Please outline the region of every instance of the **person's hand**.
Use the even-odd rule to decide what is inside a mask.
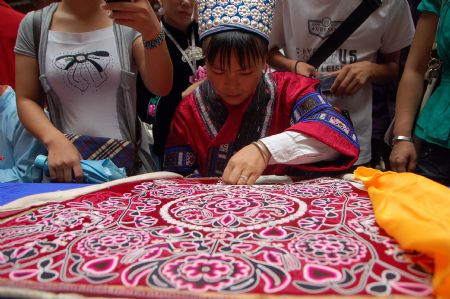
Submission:
[[[401,141],[395,143],[391,152],[390,157],[391,170],[398,172],[404,172],[408,171],[410,172],[415,170],[417,162],[417,156],[416,149],[414,143],[406,141]]]
[[[331,88],[333,95],[338,96],[352,96],[364,86],[371,79],[372,75],[372,63],[368,61],[362,61],[354,63],[345,65],[341,70],[334,72],[330,73],[330,75],[336,75],[336,78]]]
[[[316,76],[317,70],[315,67],[304,62],[298,61],[299,62],[295,62],[293,71],[294,73],[308,77],[312,77]]]
[[[59,182],[71,182],[74,180],[78,182],[82,182],[83,174],[80,163],[81,155],[73,144],[62,135],[55,138],[49,142],[47,146],[48,154],[48,165],[50,174],[50,178]]]
[[[266,162],[262,154],[255,144],[251,144],[244,147],[239,151],[231,157],[231,158],[228,162],[223,174],[222,177],[223,182],[227,184],[253,185],[259,177],[264,171],[266,167],[268,161]]]
[[[199,81],[198,81],[192,84],[187,88],[183,91],[181,95],[182,97],[183,98],[189,95],[198,87],[205,81],[203,80]]]
[[[157,37],[161,30],[158,19],[148,0],[131,0],[131,2],[124,1],[118,2],[114,2],[102,4],[102,8],[110,11],[109,17],[113,19],[118,24],[130,27],[141,33],[143,38],[146,40],[151,40]]]

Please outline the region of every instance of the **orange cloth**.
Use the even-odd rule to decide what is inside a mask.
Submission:
[[[355,178],[362,181],[368,189],[369,196],[372,202],[377,223],[406,250],[416,250],[433,258],[435,265],[433,280],[433,292],[439,298],[450,299],[450,188],[423,177],[412,173],[381,172],[372,168],[359,167],[354,171]]]

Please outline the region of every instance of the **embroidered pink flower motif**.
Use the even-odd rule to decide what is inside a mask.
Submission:
[[[214,213],[218,214],[222,214],[226,213],[227,214],[231,212],[235,214],[246,213],[246,212],[258,207],[262,207],[262,203],[256,199],[248,198],[224,198],[222,199],[218,198],[214,198],[212,202],[206,206],[206,209],[214,211]]]
[[[287,195],[296,196],[303,198],[323,198],[330,195],[331,193],[332,195],[334,191],[332,188],[324,186],[316,185],[307,185],[300,184],[296,185],[292,185],[287,187],[285,191]]]
[[[188,209],[190,210],[186,210],[181,213],[180,212],[180,216],[183,221],[192,222],[205,219],[204,218],[204,217],[201,211],[202,210],[194,209]]]
[[[347,265],[361,261],[367,256],[367,247],[361,242],[353,238],[339,235],[325,234],[315,234],[311,235],[304,235],[293,240],[287,245],[292,253],[302,260],[312,263],[326,265]]]
[[[107,231],[89,236],[81,240],[77,245],[77,249],[86,256],[93,256],[100,257],[126,254],[144,246],[149,243],[150,237],[146,232],[137,230],[118,230],[116,231]]]
[[[176,289],[180,290],[199,291],[218,291],[226,288],[240,281],[249,277],[253,272],[253,268],[242,260],[238,260],[233,257],[229,257],[222,255],[214,255],[202,254],[197,256],[180,257],[166,264],[162,269],[162,274],[167,277],[169,281],[175,285]]]

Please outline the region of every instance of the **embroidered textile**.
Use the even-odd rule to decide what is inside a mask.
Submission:
[[[24,211],[1,220],[0,233],[0,293],[11,287],[62,293],[76,292],[83,295],[136,298],[237,298],[242,295],[299,295],[345,296],[364,295],[384,296],[401,295],[423,297],[431,294],[430,260],[416,253],[407,253],[375,223],[372,207],[366,191],[361,190],[361,185],[338,179],[321,178],[291,184],[243,186],[224,185],[216,180],[160,179],[125,183],[58,203],[50,203]]]

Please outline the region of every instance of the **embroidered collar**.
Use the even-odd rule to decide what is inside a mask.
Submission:
[[[249,99],[245,101],[240,105],[234,106],[225,105],[222,101],[214,102],[218,100],[208,81],[205,81],[200,88],[197,88],[194,95],[194,99],[198,108],[204,124],[211,138],[215,138],[218,134],[225,122],[227,118],[230,114],[234,114],[233,117],[242,116],[247,112],[252,105],[257,95],[255,94]],[[267,101],[266,108],[262,110],[265,115],[263,125],[260,129],[259,135],[262,137],[266,136],[272,119],[273,111],[273,106],[275,102],[275,82],[270,74],[265,74],[261,80],[264,80],[266,85],[269,89],[270,95],[270,99]],[[241,119],[236,119],[236,121],[241,121]]]

